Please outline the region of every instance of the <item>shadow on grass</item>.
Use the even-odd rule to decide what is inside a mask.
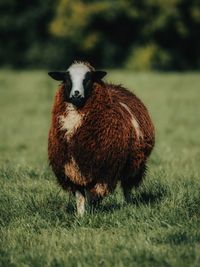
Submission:
[[[153,205],[159,202],[164,198],[166,197],[170,190],[168,186],[164,184],[161,184],[157,182],[158,183],[155,183],[146,188],[145,187],[143,188],[139,191],[132,195],[131,203],[138,206],[142,204],[143,205]]]
[[[112,195],[106,199],[99,205],[93,209],[87,206],[87,214],[100,213],[112,213],[124,209],[128,205],[132,205],[136,207],[143,205],[153,205],[160,202],[169,192],[169,188],[165,185],[159,183],[155,184],[146,186],[142,186],[140,190],[133,192],[129,203],[127,204],[121,197],[118,199],[116,194]],[[73,217],[76,216],[76,209],[75,198],[71,198],[67,200],[64,196],[59,194],[53,195],[55,194],[50,194],[44,199],[37,199],[33,196],[28,198],[29,199],[27,207],[29,214],[32,214],[36,212],[40,214],[42,218],[51,220],[52,222],[58,219],[62,222],[68,221],[67,225],[69,226],[71,225],[70,220],[73,221]]]
[[[132,196],[130,203],[131,204],[139,206],[142,204],[143,205],[151,205],[155,204],[159,202],[167,195],[167,191],[157,192],[144,192],[146,191],[142,192],[136,196]]]
[[[127,203],[124,201],[120,203],[109,202],[107,203],[102,204],[96,208],[97,211],[108,212],[112,212],[116,210],[122,209],[122,208],[127,206],[127,204],[129,205],[138,206],[136,207],[143,205],[153,205],[158,203],[163,199],[164,199],[169,192],[169,188],[167,186],[159,184],[160,185],[156,185],[155,188],[151,188],[140,190],[142,191],[137,191],[133,192],[130,198],[130,201]]]
[[[109,203],[100,204],[96,207],[95,207],[94,211],[97,212],[111,213],[117,210],[119,210],[123,208],[124,207],[124,203],[115,203],[107,202]]]

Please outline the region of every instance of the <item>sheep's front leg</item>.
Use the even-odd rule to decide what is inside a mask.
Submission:
[[[80,191],[76,191],[76,200],[77,212],[78,216],[82,216],[81,217],[84,215],[85,209],[85,197]]]

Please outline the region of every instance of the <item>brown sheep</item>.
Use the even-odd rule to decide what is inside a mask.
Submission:
[[[153,149],[155,138],[154,127],[147,110],[143,103],[132,93],[126,89],[118,85],[104,83],[102,79],[107,73],[103,71],[97,71],[86,62],[76,62],[71,65],[67,71],[61,72],[49,72],[49,75],[54,79],[62,82],[57,91],[54,102],[51,127],[49,133],[48,148],[49,162],[57,178],[60,185],[66,190],[72,191],[76,195],[77,211],[79,215],[83,215],[84,211],[86,195],[94,205],[95,203],[114,190],[119,180],[123,190],[125,199],[129,201],[131,194],[131,189],[138,186],[145,174],[147,159]]]

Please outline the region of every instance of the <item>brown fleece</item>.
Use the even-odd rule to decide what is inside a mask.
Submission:
[[[117,85],[107,84],[103,83],[95,83],[90,97],[82,108],[76,109],[80,114],[84,114],[82,124],[77,129],[71,139],[67,140],[66,135],[66,130],[61,129],[60,120],[61,115],[67,116],[66,103],[64,100],[64,85],[60,86],[56,94],[52,114],[52,121],[49,133],[48,151],[50,164],[61,186],[65,189],[74,191],[77,190],[84,192],[85,189],[91,192],[93,196],[103,197],[114,190],[118,181],[121,181],[121,184],[124,189],[136,186],[141,182],[145,172],[147,159],[153,149],[155,137],[154,128],[146,107],[135,95],[124,88]],[[139,137],[131,120],[133,115],[138,124],[141,134]],[[129,108],[129,112],[125,106],[121,104],[125,104]]]

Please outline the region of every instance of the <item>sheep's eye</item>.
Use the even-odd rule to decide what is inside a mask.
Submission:
[[[85,79],[83,83],[85,85],[83,86],[87,88],[90,87],[91,83],[91,79]]]
[[[87,80],[86,82],[86,86],[89,86],[91,84],[91,80]]]

